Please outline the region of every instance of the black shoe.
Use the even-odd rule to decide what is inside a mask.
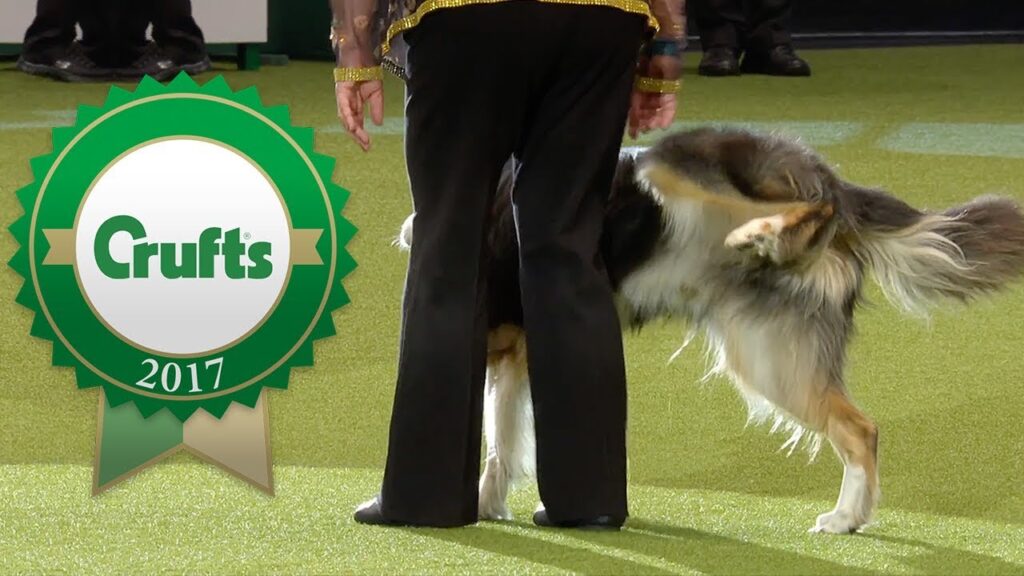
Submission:
[[[180,64],[181,70],[191,75],[199,74],[208,71],[212,66],[210,58],[207,56],[203,56],[202,58],[193,62]]]
[[[797,56],[790,44],[783,44],[772,47],[768,52],[747,52],[743,60],[741,68],[742,72],[747,73],[766,74],[780,76],[811,76],[811,70],[807,62]]]
[[[370,525],[397,526],[402,524],[385,519],[381,510],[381,500],[379,495],[360,505],[355,511],[353,517],[355,521],[360,524]]]
[[[740,68],[737,56],[737,51],[733,48],[721,46],[715,46],[707,49],[704,53],[698,68],[699,75],[716,77],[740,75]]]
[[[533,519],[534,523],[539,526],[544,527],[574,528],[588,530],[601,530],[616,531],[620,529],[624,523],[624,519],[614,517],[606,515],[599,516],[591,519],[568,521],[555,522],[550,519],[547,514],[546,509],[542,508],[534,512]]]
[[[119,77],[130,79],[139,79],[147,75],[161,82],[171,79],[182,71],[181,67],[154,42],[150,41],[141,51],[139,56],[127,67],[120,68],[116,71]]]
[[[17,66],[20,70],[30,74],[44,76],[68,82],[94,82],[114,80],[116,76],[113,69],[102,67],[96,64],[79,43],[75,41],[68,45],[67,49],[51,63],[41,62],[33,62],[23,56],[18,59]]]

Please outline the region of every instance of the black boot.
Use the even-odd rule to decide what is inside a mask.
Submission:
[[[741,68],[743,73],[763,74],[781,76],[811,76],[810,66],[794,52],[792,45],[788,44],[781,44],[773,47],[766,52],[761,52],[748,50],[743,60]]]
[[[133,50],[137,55],[128,66],[122,67],[117,70],[118,76],[129,79],[138,79],[144,76],[149,76],[161,82],[171,79],[181,71],[181,67],[154,42],[150,41],[140,49]]]
[[[543,527],[573,528],[587,530],[603,530],[616,531],[620,529],[625,520],[621,518],[616,518],[606,515],[599,516],[594,518],[569,521],[554,521],[549,518],[546,509],[540,508],[533,514],[533,520],[536,525]]]
[[[115,79],[114,69],[99,66],[76,40],[70,44],[63,52],[55,56],[52,61],[35,61],[30,57],[20,57],[16,65],[19,69],[29,74],[45,76],[68,82],[88,82],[111,81]]]
[[[388,520],[384,518],[381,508],[381,499],[379,495],[372,499],[361,504],[356,510],[353,517],[355,521],[360,524],[370,525],[393,526],[399,526],[403,524]]]
[[[714,46],[707,49],[704,53],[698,68],[699,75],[716,77],[725,76],[734,76],[740,74],[740,68],[737,56],[737,49],[725,46]]]

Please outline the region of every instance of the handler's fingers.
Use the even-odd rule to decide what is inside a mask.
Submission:
[[[351,135],[358,145],[362,148],[364,152],[369,150],[371,144],[369,135],[362,126],[357,126],[354,130],[350,132]]]
[[[351,133],[355,131],[357,127],[357,125],[354,112],[350,105],[345,105],[341,111],[341,117],[346,129]]]
[[[656,108],[652,107],[649,100],[639,111],[639,127],[641,133],[647,133],[654,127],[654,123],[657,113]]]
[[[364,126],[363,96],[356,90],[353,95],[352,102],[353,117],[356,125],[360,128]]]
[[[348,132],[353,132],[356,127],[355,112],[353,108],[353,100],[355,96],[353,92],[350,88],[346,87],[339,83],[336,92],[337,98],[338,114]]]
[[[675,118],[677,107],[677,102],[675,94],[667,94],[661,100],[661,109],[658,121],[658,128],[666,129],[670,127]]]
[[[336,102],[338,118],[345,122],[345,120],[349,105],[349,96],[346,92],[346,88],[340,83],[336,83]]]
[[[379,90],[372,94],[369,98],[371,113],[371,117],[374,123],[379,126],[383,124],[384,114],[384,101],[382,92]]]

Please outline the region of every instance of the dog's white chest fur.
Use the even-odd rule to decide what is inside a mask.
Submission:
[[[648,262],[625,278],[621,287],[621,295],[628,307],[642,315],[656,315],[667,313],[693,318],[701,315],[705,304],[705,290],[709,289],[707,281],[708,269],[716,259],[717,246],[721,245],[726,232],[714,229],[704,217],[701,202],[678,201],[666,206],[666,221],[667,233],[663,241],[663,248],[659,249]]]

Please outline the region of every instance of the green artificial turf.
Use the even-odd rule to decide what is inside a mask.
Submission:
[[[377,491],[386,444],[405,258],[390,243],[410,207],[402,158],[401,85],[388,81],[386,125],[374,134],[374,150],[365,156],[336,127],[329,63],[300,63],[253,72],[222,71],[235,89],[257,85],[266,104],[288,104],[295,124],[319,128],[318,150],[339,159],[335,179],[353,192],[345,213],[361,230],[349,247],[360,268],[345,280],[353,302],[335,314],[338,336],[316,343],[316,367],[294,370],[289,391],[271,393],[271,430],[278,496],[270,498],[205,464],[181,455],[96,498],[90,495],[98,393],[77,390],[70,370],[50,368],[50,344],[28,336],[32,314],[13,302],[22,278],[6,268],[0,278],[0,572],[458,573],[893,573],[1024,574],[1024,357],[1024,289],[1018,286],[966,309],[952,307],[923,322],[902,317],[872,290],[876,304],[860,312],[848,374],[856,399],[880,423],[883,500],[876,522],[862,534],[845,537],[807,534],[816,515],[831,508],[840,482],[841,468],[827,449],[811,464],[800,452],[788,458],[776,451],[784,439],[745,425],[743,404],[725,381],[697,384],[704,367],[698,344],[667,365],[686,329],[671,323],[626,336],[630,389],[630,524],[622,534],[602,534],[540,530],[528,522],[537,493],[528,485],[511,497],[516,521],[455,530],[377,529],[354,525],[351,508]],[[851,180],[884,187],[920,207],[945,207],[988,192],[1024,198],[1024,99],[1024,46],[1006,46],[805,52],[816,73],[810,80],[760,77],[705,79],[689,73],[681,98],[680,121],[734,123],[794,133],[817,147]],[[27,160],[49,150],[49,126],[70,123],[76,104],[102,104],[107,86],[66,85],[24,75],[0,63],[0,222],[10,223],[21,213],[13,192],[32,179]],[[12,237],[1,234],[0,259],[8,261],[16,248]]]

